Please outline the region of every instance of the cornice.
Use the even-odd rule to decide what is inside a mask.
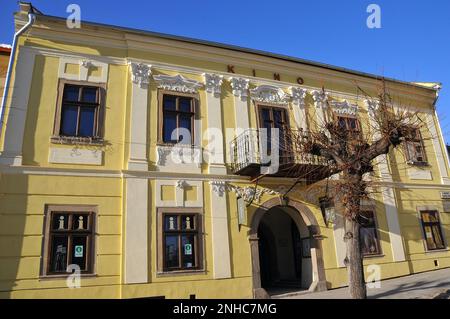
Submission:
[[[325,78],[332,84],[344,84],[350,86],[354,83],[367,90],[376,89],[379,84],[378,80],[361,75],[348,73],[338,70],[328,69],[324,67],[304,64],[297,62],[288,61],[268,56],[259,55],[255,53],[243,52],[211,46],[205,44],[184,42],[180,40],[160,38],[116,30],[103,31],[93,30],[87,24],[82,33],[64,28],[64,31],[58,32],[64,34],[55,37],[67,42],[100,45],[125,49],[133,49],[160,53],[225,64],[231,64],[248,68],[274,72],[294,76],[300,75],[305,78],[321,81]],[[409,99],[413,95],[424,102],[431,103],[434,98],[434,91],[406,83],[387,81],[394,93]],[[45,33],[39,34],[42,38],[52,38],[51,31],[47,28]],[[96,37],[95,41],[85,39],[89,37]],[[55,24],[53,21],[48,24]],[[105,33],[108,37],[104,37]]]

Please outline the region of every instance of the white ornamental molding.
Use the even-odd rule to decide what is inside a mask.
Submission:
[[[180,92],[185,93],[196,93],[203,85],[202,83],[191,79],[186,78],[181,75],[172,76],[166,75],[153,75],[153,79],[158,83],[158,87],[167,90]]]
[[[286,93],[280,88],[270,85],[260,85],[255,88],[250,90],[251,99],[259,102],[277,104],[287,104],[290,100],[290,95]]]
[[[377,100],[373,100],[367,99],[364,101],[367,108],[370,116],[373,117],[375,113],[378,109],[380,105],[380,102]]]
[[[205,73],[203,74],[205,81],[205,87],[207,92],[216,95],[220,95],[221,93],[221,88],[223,80],[223,76],[221,75],[215,74]]]
[[[227,189],[227,184],[225,181],[213,180],[214,181],[210,181],[209,183],[211,186],[214,193],[216,193],[217,196],[222,197]]]
[[[328,97],[328,93],[326,92],[316,90],[312,90],[311,93],[314,103],[315,107],[317,108],[321,108],[325,109],[327,106]]]
[[[184,180],[178,180],[176,183],[176,187],[180,189],[183,189],[188,185],[186,181]]]
[[[357,113],[358,108],[357,104],[353,104],[347,101],[348,100],[340,101],[336,101],[334,100],[330,102],[330,103],[335,113],[343,115],[351,115],[355,116]]]
[[[133,83],[137,84],[142,87],[143,86],[145,86],[149,84],[149,78],[151,74],[151,65],[149,65],[141,63],[137,63],[131,62],[133,63],[130,63],[132,73],[131,74]]]
[[[292,95],[292,100],[293,104],[297,106],[302,109],[305,107],[305,99],[307,92],[307,90],[303,88],[295,87],[290,87],[291,97]]]
[[[94,66],[93,62],[88,60],[82,60],[81,62],[80,60],[80,65],[85,68],[88,69],[89,69]]]
[[[280,193],[274,190],[269,189],[261,187],[256,188],[249,186],[245,187],[241,187],[233,185],[228,185],[229,190],[234,192],[237,196],[242,198],[247,202],[251,202],[252,200],[257,203],[259,203],[263,194],[278,195],[280,195]]]
[[[229,80],[232,88],[232,92],[234,96],[239,97],[242,99],[247,98],[248,94],[249,84],[249,80],[244,78],[230,77]]]

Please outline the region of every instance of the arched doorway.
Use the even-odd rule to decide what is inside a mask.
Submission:
[[[249,239],[251,247],[253,276],[253,289],[255,298],[269,298],[267,291],[283,288],[302,289],[307,289],[311,291],[317,291],[326,290],[325,272],[324,270],[319,238],[320,230],[312,212],[303,204],[293,201],[289,201],[288,205],[282,205],[277,197],[264,203],[253,215]]]

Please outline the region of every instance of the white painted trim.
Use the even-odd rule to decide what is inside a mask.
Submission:
[[[450,179],[448,173],[447,166],[445,160],[448,164],[447,156],[445,155],[446,151],[442,148],[440,136],[436,128],[435,119],[432,113],[426,113],[426,123],[429,123],[428,128],[430,132],[431,136],[432,143],[437,162],[440,175],[442,184],[450,184]]]
[[[226,187],[224,182],[219,182],[218,185],[216,180],[214,184],[210,185],[211,203],[211,228],[213,267],[213,278],[218,279],[231,278],[231,270],[230,249],[229,236],[228,213],[226,194]]]
[[[3,149],[0,155],[0,164],[17,166],[22,164],[22,152],[25,128],[25,124],[28,111],[30,93],[31,89],[35,60],[35,53],[27,50],[19,50],[15,71],[14,82],[12,85],[12,93],[9,99],[9,106],[4,110],[7,111],[6,124]]]
[[[298,128],[308,132],[307,117],[305,98],[307,93],[307,89],[298,87],[289,87],[292,98],[292,106],[294,117],[295,122]]]
[[[235,124],[236,129],[235,132],[236,136],[237,136],[244,132],[244,131],[250,127],[249,118],[248,93],[249,85],[249,80],[244,78],[234,77],[229,78],[229,79],[234,97],[234,102]]]
[[[147,132],[148,97],[149,93],[148,86],[151,69],[150,65],[131,63],[130,66],[131,83],[132,87],[131,104],[131,123],[130,146],[130,151],[128,163],[128,169],[133,170],[148,170],[147,143],[148,143]]]
[[[344,239],[345,231],[344,218],[341,213],[337,212],[336,213],[336,219],[334,224],[333,225],[333,231],[335,246],[335,248],[337,267],[341,268],[346,266],[345,265],[344,261],[346,257],[346,251],[347,249],[346,244]],[[335,209],[340,206],[336,205]]]
[[[148,226],[148,214],[149,216],[148,201],[149,194],[148,187],[148,179],[143,179],[135,178],[126,180],[126,189],[125,222],[125,228],[124,267],[124,281],[126,284],[147,283],[149,278],[148,273],[149,268],[148,261],[148,240],[151,236],[149,234],[150,230]]]
[[[208,140],[208,144],[204,149],[206,160],[209,165],[209,172],[220,170],[224,173],[226,173],[224,158],[224,144],[223,139],[218,139],[217,137],[223,137],[222,118],[222,110],[220,94],[221,89],[222,77],[214,74],[205,74],[205,80],[207,84],[206,96],[207,126],[207,131],[205,132]]]
[[[406,260],[404,246],[399,223],[397,206],[396,205],[396,198],[395,193],[393,189],[389,187],[382,187],[382,196],[385,207],[387,221],[389,234],[392,253],[393,259],[394,262]]]

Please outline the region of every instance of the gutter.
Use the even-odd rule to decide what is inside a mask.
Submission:
[[[23,33],[29,29],[36,20],[36,16],[32,9],[28,14],[28,21],[19,31],[15,33],[13,40],[7,71],[5,81],[4,91],[0,108],[0,137],[2,132],[3,122],[4,110],[6,107],[7,97],[10,86],[11,75],[14,63],[17,46],[17,40]]]

